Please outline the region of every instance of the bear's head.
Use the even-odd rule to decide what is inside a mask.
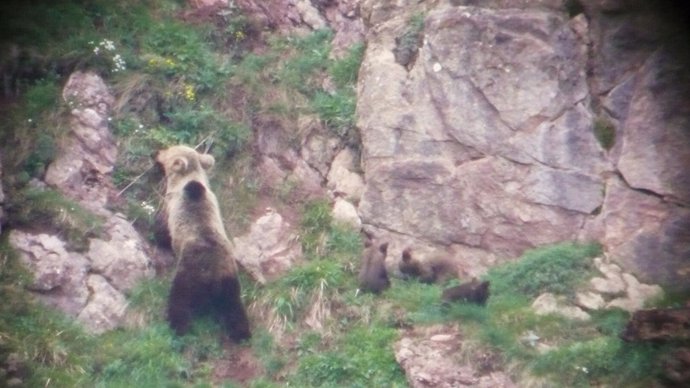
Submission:
[[[209,154],[202,154],[190,147],[181,145],[177,145],[157,152],[154,157],[156,162],[163,170],[166,177],[166,191],[171,192],[180,190],[186,183],[192,180],[198,181],[208,187],[208,179],[206,175],[206,170],[208,170],[214,165],[215,161],[213,156]]]

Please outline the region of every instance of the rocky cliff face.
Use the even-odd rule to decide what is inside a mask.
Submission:
[[[59,156],[48,168],[45,179],[47,183],[80,206],[95,214],[103,220],[100,234],[89,237],[85,251],[76,251],[56,234],[16,229],[10,231],[9,241],[19,253],[22,261],[33,275],[33,282],[28,287],[44,303],[57,308],[74,317],[92,332],[99,333],[117,327],[123,323],[127,306],[126,294],[142,279],[153,276],[153,267],[148,245],[125,217],[106,208],[117,195],[111,180],[117,153],[117,148],[107,120],[113,99],[106,85],[100,77],[92,73],[74,72],[63,89],[63,98],[72,109],[70,117],[70,131],[61,148]],[[35,183],[38,189],[45,189],[43,183]],[[47,225],[40,225],[37,229],[52,229]]]
[[[480,273],[496,262],[515,257],[528,248],[557,241],[578,239],[602,241],[608,256],[647,282],[686,288],[690,249],[687,173],[685,168],[690,162],[690,130],[688,72],[681,61],[688,48],[672,44],[680,35],[677,25],[661,9],[593,1],[584,5],[586,12],[571,17],[557,1],[508,8],[501,2],[437,2],[420,4],[364,1],[360,8],[368,23],[367,48],[359,79],[357,117],[363,143],[362,163],[367,184],[358,209],[365,227],[392,240],[393,261],[405,246],[414,245],[427,254],[443,253],[454,258],[468,275]],[[423,15],[423,25],[415,32],[412,28],[415,15]],[[411,53],[401,61],[400,51]]]

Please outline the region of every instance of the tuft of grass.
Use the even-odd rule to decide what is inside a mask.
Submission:
[[[147,322],[157,321],[161,322],[165,320],[164,313],[166,309],[168,299],[168,295],[170,287],[170,280],[166,277],[156,277],[143,280],[130,291],[128,296],[129,310],[143,314]]]
[[[305,204],[301,221],[301,236],[302,246],[306,257],[310,258],[322,256],[326,246],[327,236],[332,220],[330,209],[330,203],[326,200],[316,200]]]
[[[329,65],[328,71],[334,82],[337,88],[352,88],[356,83],[360,66],[363,59],[365,47],[363,43],[357,43],[348,49],[347,54],[340,59],[333,62]]]
[[[593,127],[594,134],[596,138],[602,147],[607,150],[611,149],[615,143],[616,137],[616,129],[614,124],[611,120],[601,116],[600,116],[595,119]]]
[[[487,279],[491,281],[491,293],[495,295],[517,293],[532,298],[544,292],[550,292],[567,295],[572,294],[578,284],[591,276],[594,270],[591,259],[602,252],[599,244],[590,244],[584,245],[572,243],[561,243],[561,244],[539,248],[525,252],[522,257],[518,260],[490,270]]]
[[[315,93],[311,101],[312,107],[329,129],[339,137],[347,140],[355,124],[355,119],[356,97],[353,90],[340,90],[332,94],[321,91]]]

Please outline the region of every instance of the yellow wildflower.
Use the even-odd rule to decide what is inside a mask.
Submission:
[[[184,84],[184,96],[186,100],[190,102],[194,102],[196,99],[196,95],[195,90],[193,85],[189,84]]]

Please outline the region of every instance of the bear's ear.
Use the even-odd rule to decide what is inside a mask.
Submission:
[[[407,247],[409,248],[404,249],[402,253],[402,261],[407,263],[408,262],[411,260],[411,248]]]
[[[379,247],[379,251],[385,255],[387,255],[388,244],[387,242],[382,244]]]
[[[186,158],[180,157],[176,157],[178,158],[175,158],[170,169],[174,172],[178,173],[182,173],[187,170],[188,166],[188,162]]]
[[[215,161],[214,157],[210,154],[200,154],[199,159],[200,157],[200,162],[202,167],[207,170],[214,166]]]

